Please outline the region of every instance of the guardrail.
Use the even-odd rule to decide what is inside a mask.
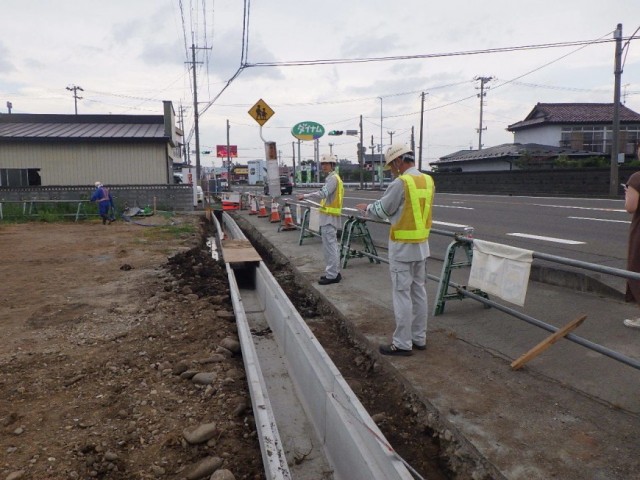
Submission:
[[[451,281],[448,274],[451,268],[471,266],[472,258],[472,247],[474,240],[464,232],[455,232],[432,228],[431,234],[451,237],[453,241],[449,248],[466,247],[468,255],[467,260],[452,266],[447,266],[447,258],[440,277],[432,274],[427,274],[428,279],[438,282],[439,297],[445,294],[450,287],[455,289],[455,293],[448,298],[470,298],[488,307],[494,308],[546,331],[556,333],[561,329],[545,322],[490,299],[486,293],[478,290],[470,290],[464,285]],[[372,219],[353,214],[343,214],[342,217],[346,218],[341,237],[341,255],[342,267],[346,268],[348,259],[355,257],[365,257],[372,261],[389,263],[388,259],[378,254],[369,236],[366,224],[371,222],[389,226],[389,222]],[[640,280],[640,273],[633,272],[626,270],[533,251],[533,258],[580,269],[628,279]],[[573,333],[566,333],[564,338],[584,347],[599,353],[631,367],[640,370],[640,361],[629,357],[599,344],[592,342]],[[345,233],[358,224],[362,225],[359,232],[366,231],[366,235],[353,235],[350,240],[363,240],[362,249],[353,248]],[[441,297],[435,304],[434,315],[443,314],[445,297]],[[301,205],[302,208],[312,208],[307,205]]]

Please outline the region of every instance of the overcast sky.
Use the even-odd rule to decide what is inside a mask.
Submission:
[[[462,0],[445,2],[422,0],[270,0],[251,0],[247,32],[245,64],[260,63],[420,56],[401,60],[305,66],[245,67],[220,95],[227,81],[238,72],[242,60],[243,0],[0,0],[2,19],[0,34],[0,112],[7,113],[6,101],[13,103],[12,113],[74,114],[74,99],[67,87],[81,86],[78,114],[162,114],[162,100],[172,100],[177,113],[183,108],[187,135],[193,128],[193,84],[190,66],[193,42],[196,52],[201,150],[211,150],[214,154],[201,156],[201,165],[221,164],[215,157],[216,144],[226,144],[226,121],[230,123],[230,143],[238,146],[240,163],[264,156],[259,126],[247,112],[261,98],[276,112],[261,130],[264,139],[277,142],[285,164],[291,164],[294,123],[313,120],[329,130],[359,129],[359,116],[363,116],[364,143],[388,146],[393,131],[393,142],[410,142],[412,126],[419,144],[421,92],[426,92],[422,165],[460,149],[478,148],[480,112],[478,77],[491,77],[484,101],[482,142],[485,148],[514,140],[505,127],[525,118],[537,102],[613,102],[615,43],[609,42],[469,55],[459,53],[557,43],[611,40],[617,24],[622,23],[625,42],[640,26],[640,2],[636,0],[531,0],[527,2]],[[624,51],[623,100],[630,109],[640,112],[640,39],[630,41]],[[332,150],[341,157],[356,162],[356,137],[321,137],[320,153]],[[302,159],[313,156],[312,142],[302,142]]]

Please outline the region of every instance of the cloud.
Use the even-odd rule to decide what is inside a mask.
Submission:
[[[1,41],[0,44],[0,75],[5,75],[16,70],[15,65],[9,60],[10,52]]]
[[[184,63],[183,53],[181,50],[181,42],[177,39],[171,42],[159,43],[153,42],[145,43],[142,48],[139,58],[146,64],[155,66],[159,64],[178,65]]]
[[[398,42],[399,38],[397,34],[377,35],[374,31],[357,37],[349,36],[344,39],[341,46],[341,53],[343,58],[358,58],[378,56],[384,56],[385,52],[392,52],[400,49],[404,46]]]

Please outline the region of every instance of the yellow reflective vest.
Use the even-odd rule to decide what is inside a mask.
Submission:
[[[338,174],[334,172],[334,176],[337,180],[338,184],[333,201],[328,204],[326,202],[327,198],[323,198],[320,203],[321,206],[319,210],[322,213],[335,216],[340,216],[342,208],[344,191],[343,187],[343,183],[341,179]]]
[[[432,177],[424,174],[419,175],[410,175],[406,174],[398,177],[404,182],[404,202],[402,214],[399,220],[390,227],[390,239],[401,243],[419,243],[425,241],[429,236],[430,230],[432,223],[432,206],[434,197],[435,189],[434,183]]]

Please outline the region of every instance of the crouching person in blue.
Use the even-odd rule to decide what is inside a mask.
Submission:
[[[93,202],[97,202],[99,214],[102,219],[103,225],[109,224],[115,220],[115,214],[114,216],[115,209],[112,196],[109,191],[101,182],[97,181],[95,184],[96,189],[90,199]]]

